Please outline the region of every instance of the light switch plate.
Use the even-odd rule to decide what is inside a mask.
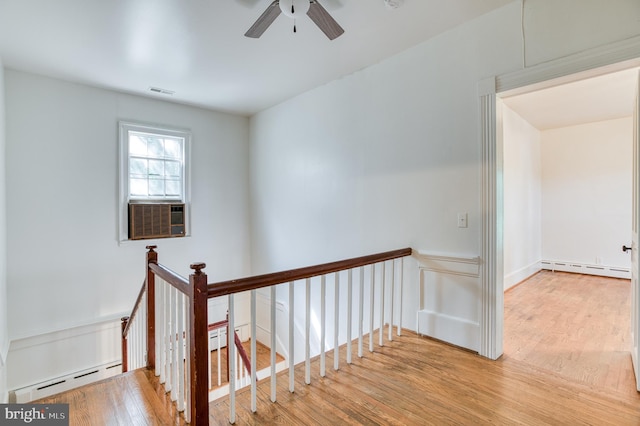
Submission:
[[[459,228],[467,228],[468,225],[467,220],[467,213],[458,213],[457,218],[458,229]]]

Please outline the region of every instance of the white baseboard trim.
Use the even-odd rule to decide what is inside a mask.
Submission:
[[[13,390],[9,392],[9,399],[10,403],[27,403],[31,401],[49,396],[117,375],[122,373],[121,362],[119,360],[110,363],[79,371],[29,386]]]
[[[7,359],[7,389],[15,392],[24,389],[39,388],[63,380],[67,383],[81,383],[67,380],[87,373],[94,370],[120,363],[121,351],[120,347],[121,329],[120,318],[107,321],[100,320],[94,323],[83,324],[72,328],[12,340]],[[99,376],[95,374],[85,376],[94,378]],[[117,368],[118,372],[122,369]]]
[[[577,273],[610,277],[616,278],[631,279],[631,272],[630,268],[604,265],[595,265],[576,262],[569,262],[553,260],[541,260],[541,268],[546,270]]]
[[[508,274],[504,278],[504,289],[505,291],[510,288],[519,283],[530,277],[538,272],[542,269],[541,261],[537,261]]]
[[[479,351],[479,341],[480,331],[479,324],[465,319],[454,317],[423,309],[418,312],[418,318],[417,325],[418,327],[417,334],[424,335],[475,351]]]

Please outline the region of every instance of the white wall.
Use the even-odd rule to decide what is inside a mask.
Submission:
[[[248,165],[248,119],[191,107],[79,85],[11,70],[6,70],[7,149],[7,219],[9,327],[12,344],[8,387],[12,389],[57,375],[113,360],[114,355],[109,347],[117,333],[111,320],[130,311],[144,276],[145,241],[117,244],[118,120],[122,119],[186,128],[192,130],[192,237],[154,241],[159,247],[159,260],[183,275],[188,275],[190,262],[205,261],[210,282],[242,276],[249,274]],[[98,330],[87,339],[86,329]],[[31,345],[31,340],[47,345]]]
[[[633,0],[523,0],[524,4],[523,22],[526,44],[526,65],[531,66],[609,43],[626,39],[638,34],[640,18],[640,2]]]
[[[503,117],[504,199],[504,286],[505,290],[540,270],[541,249],[541,135],[539,131],[507,106],[503,105]]]
[[[7,375],[6,360],[9,348],[9,337],[7,307],[6,258],[7,260],[6,239],[6,184],[5,169],[6,165],[5,112],[5,95],[4,68],[0,57],[0,178],[0,283],[0,403],[7,403],[7,398],[6,375]]]
[[[621,245],[629,244],[631,217],[631,167],[633,126],[631,117],[551,130],[542,132],[542,259],[630,268],[630,255],[621,251]]]
[[[251,119],[252,262],[255,272],[272,271],[407,246],[427,252],[444,253],[456,256],[475,256],[480,250],[481,200],[478,83],[488,77],[521,69],[526,45],[549,53],[555,58],[620,39],[617,23],[599,27],[597,32],[580,24],[583,19],[596,20],[600,11],[582,7],[574,1],[572,20],[551,21],[547,26],[526,28],[523,41],[520,2],[515,2],[366,69],[308,92],[258,114]],[[477,350],[481,304],[480,279],[450,278],[428,282],[426,294],[440,294],[437,316],[442,322],[437,337]],[[417,284],[406,287],[405,326],[412,328],[418,301]],[[580,47],[566,51],[557,49],[564,30],[584,40]],[[530,0],[525,3],[552,15],[560,2]],[[472,336],[457,335],[451,323],[469,323],[477,325]],[[457,212],[468,212],[469,228],[457,228],[456,221]],[[611,11],[617,16],[626,16],[634,6],[627,2]],[[548,41],[540,35],[551,30],[557,37]],[[408,276],[417,277],[414,264]],[[640,28],[633,25],[631,32],[638,35]]]
[[[250,152],[247,142],[247,119],[59,81],[13,71],[6,71],[7,224],[7,287],[9,335],[21,350],[34,342],[52,342],[37,349],[36,361],[51,360],[26,367],[19,363],[26,353],[11,352],[8,389],[66,371],[67,353],[100,346],[100,338],[111,339],[109,330],[86,343],[80,330],[102,328],[102,322],[128,311],[142,280],[144,242],[117,245],[117,119],[127,119],[190,128],[193,132],[193,238],[160,242],[160,257],[176,262],[170,266],[185,275],[192,261],[205,260],[211,281],[248,274],[249,217],[251,213],[252,261],[256,273],[276,270],[406,246],[430,252],[469,256],[479,254],[481,215],[477,83],[485,78],[522,68],[525,49],[533,63],[547,60],[640,33],[634,22],[634,0],[607,4],[607,12],[622,20],[601,25],[581,25],[599,18],[601,12],[578,1],[527,0],[525,4],[550,16],[566,4],[573,4],[573,19],[527,26],[534,16],[525,14],[525,41],[522,36],[520,2],[516,2],[371,67],[287,101],[252,117]],[[451,277],[429,283],[425,294],[441,295],[437,315],[445,321],[478,324],[481,310],[480,284],[477,279]],[[417,306],[417,266],[409,261],[405,275],[412,285],[405,287],[405,326],[411,328]],[[72,367],[77,370],[100,361],[90,353]],[[469,228],[456,228],[457,212],[468,212]],[[568,32],[578,43],[563,49],[557,38]],[[464,343],[467,336],[453,336],[443,328],[441,338]],[[251,204],[248,195],[248,157],[251,162]],[[73,346],[66,336],[72,330]],[[467,341],[477,342],[477,333]]]
[[[418,46],[376,65],[307,93],[256,115],[251,121],[252,260],[255,272],[271,271],[409,246],[430,253],[440,253],[458,256],[478,256],[480,243],[479,162],[477,83],[486,76],[516,68],[520,62],[519,7],[514,4]],[[425,294],[443,294],[438,304],[440,320],[468,322],[477,325],[480,317],[479,281],[461,277],[428,281]],[[405,287],[404,326],[414,329],[418,302],[417,267],[413,261],[404,273],[410,282]],[[457,228],[458,212],[468,213],[468,228]],[[476,346],[478,336],[464,336],[458,343]],[[451,342],[452,335],[439,336]]]

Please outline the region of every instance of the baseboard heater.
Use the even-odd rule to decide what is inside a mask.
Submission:
[[[601,265],[581,264],[583,263],[544,260],[540,262],[542,269],[554,271],[569,272],[618,278],[631,279],[631,271],[629,268]]]
[[[117,361],[92,368],[83,370],[67,375],[18,389],[9,392],[9,403],[25,403],[66,391],[120,374],[122,373],[121,362]]]

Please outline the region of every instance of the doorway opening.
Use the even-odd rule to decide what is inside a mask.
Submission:
[[[504,182],[503,233],[504,290],[523,283],[504,295],[504,354],[529,363],[534,367],[553,371],[570,379],[613,391],[636,389],[629,356],[630,308],[625,302],[629,300],[631,267],[629,253],[622,253],[621,246],[628,243],[632,212],[633,115],[638,69],[631,68],[587,79],[576,77],[575,81],[538,90],[519,89],[520,94],[513,96],[502,95],[497,101],[501,122]],[[529,335],[525,341],[519,337],[523,332]],[[538,306],[532,309],[527,299]]]

